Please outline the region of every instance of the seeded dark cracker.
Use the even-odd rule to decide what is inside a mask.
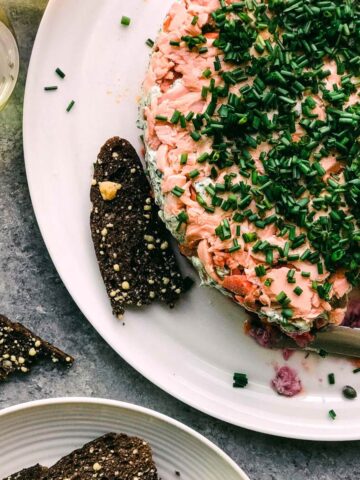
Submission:
[[[48,470],[47,468],[40,465],[37,465],[23,470],[17,473],[11,475],[3,479],[4,480],[42,480],[44,475],[47,471]]]
[[[103,146],[94,167],[94,177],[91,192],[91,199],[93,206],[91,217],[91,231],[100,268],[115,315],[121,316],[127,306],[140,306],[149,304],[155,300],[159,300],[173,306],[185,288],[184,281],[179,270],[170,242],[170,234],[158,216],[159,211],[153,200],[151,189],[140,160],[134,148],[125,140],[114,137]]]
[[[62,480],[67,479],[86,480],[90,480],[103,478],[109,480],[158,480],[157,470],[152,458],[152,452],[148,443],[141,439],[123,434],[109,433],[85,445],[62,459],[49,469],[43,480]]]
[[[30,369],[31,365],[43,358],[49,359],[54,363],[59,363],[67,366],[71,366],[74,360],[72,357],[34,334],[20,323],[14,323],[4,316],[0,314],[0,381],[4,380],[10,375],[16,372],[27,373]]]

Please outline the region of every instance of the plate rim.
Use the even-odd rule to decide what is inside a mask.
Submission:
[[[46,26],[48,19],[53,17],[53,10],[55,10],[56,0],[49,0],[40,23],[33,46],[27,73],[24,97],[23,116],[23,146],[26,175],[30,196],[36,221],[48,253],[63,284],[77,306],[86,319],[112,349],[133,368],[157,387],[189,406],[213,418],[235,426],[244,428],[248,430],[274,436],[292,439],[329,442],[338,441],[353,441],[360,440],[360,434],[352,430],[349,434],[344,428],[342,431],[326,432],[318,434],[303,430],[299,433],[295,429],[291,429],[286,422],[282,423],[274,421],[269,427],[265,427],[243,418],[239,420],[235,419],[229,419],[226,415],[213,411],[205,405],[184,395],[170,384],[157,378],[156,374],[145,371],[144,367],[120,351],[111,335],[107,335],[106,330],[95,323],[87,313],[80,300],[63,273],[61,263],[57,260],[47,239],[46,230],[46,222],[38,213],[39,209],[36,197],[36,188],[32,181],[30,154],[30,141],[31,119],[29,114],[30,106],[30,85],[34,70],[33,66],[40,53],[39,48],[43,43],[44,37],[43,32]]]
[[[213,454],[218,456],[231,467],[241,480],[251,480],[248,476],[237,464],[232,458],[213,442],[195,430],[181,422],[169,416],[152,409],[138,405],[126,402],[98,397],[86,397],[73,396],[69,397],[58,397],[36,400],[25,402],[12,406],[4,408],[0,410],[0,420],[4,417],[14,414],[19,414],[34,409],[42,409],[40,407],[62,405],[73,405],[77,406],[86,405],[95,405],[109,407],[114,407],[120,410],[125,410],[133,412],[140,413],[174,427],[179,430],[190,435],[211,450]]]

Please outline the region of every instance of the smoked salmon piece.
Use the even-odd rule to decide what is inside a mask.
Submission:
[[[223,287],[235,294],[241,296],[245,296],[251,294],[256,288],[252,283],[248,281],[246,275],[232,275],[225,278],[223,283]]]

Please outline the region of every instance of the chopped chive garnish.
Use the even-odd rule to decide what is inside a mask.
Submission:
[[[250,243],[255,241],[256,239],[257,241],[257,233],[255,232],[248,232],[250,233],[245,233],[242,235],[245,243]]]
[[[303,289],[300,287],[298,286],[293,290],[296,295],[299,296],[303,293]]]
[[[73,99],[69,104],[66,109],[67,112],[70,112],[75,104],[75,102]]]
[[[186,127],[186,120],[184,115],[182,114],[181,113],[180,120],[180,126],[185,129]]]
[[[188,159],[188,153],[182,153],[180,157],[180,163],[181,165],[185,165],[187,163]]]
[[[281,304],[287,303],[285,302],[289,299],[288,298],[285,292],[283,291],[281,291],[276,297],[276,301]]]
[[[308,258],[311,254],[311,250],[310,249],[306,249],[300,257],[300,260],[304,261],[308,259]]]
[[[202,163],[206,161],[209,157],[209,154],[206,152],[205,152],[199,156],[197,160],[198,163]]]
[[[336,413],[332,408],[328,413],[330,418],[333,420],[337,419],[336,418]]]
[[[294,269],[290,269],[287,274],[287,282],[290,283],[294,283],[297,281],[294,279],[295,271]]]
[[[256,276],[261,277],[262,277],[266,275],[266,270],[264,266],[262,265],[258,265],[260,266],[255,267],[255,270]]]
[[[221,69],[221,64],[220,59],[217,55],[215,58],[214,65],[215,72],[216,71],[220,71]]]
[[[282,315],[283,317],[289,319],[287,318],[292,318],[293,316],[293,310],[289,308],[285,309],[282,310]]]
[[[203,74],[203,77],[208,78],[211,76],[211,72],[210,68],[208,68],[203,72],[202,76]]]
[[[270,250],[267,250],[266,254],[266,258],[265,258],[267,263],[271,265],[273,262],[273,253],[272,249],[268,249]]]
[[[179,197],[183,196],[182,195],[185,191],[185,190],[178,186],[175,186],[171,191],[175,196]]]
[[[213,187],[214,186],[210,184],[205,187],[205,191],[211,196],[213,197],[216,196],[216,193]]]
[[[176,124],[179,122],[181,114],[182,113],[177,110],[175,110],[170,120],[171,123]]]
[[[208,52],[208,48],[206,47],[200,47],[202,48],[198,48],[200,49],[198,50],[200,54],[206,53]]]
[[[150,47],[151,48],[153,47],[155,43],[152,39],[148,38],[146,41],[146,45]]]
[[[247,195],[238,203],[238,207],[239,209],[243,209],[250,205],[252,199],[251,195]]]
[[[190,134],[191,138],[196,142],[198,142],[200,140],[201,136],[201,134],[200,134],[196,131],[192,131]]]
[[[270,287],[273,281],[273,279],[269,278],[267,278],[264,283],[265,286]]]
[[[357,368],[353,370],[354,375],[355,374],[360,372],[360,368]]]
[[[189,177],[192,179],[197,177],[197,175],[198,177],[200,173],[198,169],[195,169],[189,172]]]
[[[240,222],[244,219],[244,215],[239,213],[235,213],[234,218],[233,216],[233,221],[236,222]]]
[[[62,79],[64,79],[66,75],[65,74],[60,68],[56,68],[56,70],[55,71],[58,76]]]
[[[161,121],[167,122],[168,121],[168,117],[167,117],[163,115],[156,115],[155,118],[156,120]]]
[[[233,253],[241,249],[241,247],[238,243],[238,241],[239,240],[235,239],[233,241],[233,246],[229,248],[229,253]]]
[[[131,18],[127,16],[122,16],[121,21],[120,20],[121,25],[125,26],[129,26],[131,22]]]
[[[308,278],[312,275],[311,274],[310,272],[302,271],[301,273],[302,277],[307,278]]]
[[[329,375],[328,373],[328,382],[330,385],[334,385],[335,383],[335,377],[334,373],[330,373]]]
[[[44,90],[47,91],[54,91],[58,89],[58,87],[56,86],[48,86],[44,87]]]
[[[199,18],[197,15],[195,15],[192,20],[191,23],[194,27],[197,23]]]
[[[248,378],[246,374],[242,373],[234,373],[233,380],[234,381],[233,386],[235,388],[245,388],[248,384]]]
[[[180,43],[181,42],[172,40],[169,42],[171,46],[173,46],[180,47]]]
[[[176,230],[179,231],[184,223],[187,223],[188,219],[189,219],[188,214],[184,211],[183,211],[179,213],[177,217],[178,222],[179,222]]]
[[[179,213],[177,217],[178,220],[184,223],[188,221],[188,214],[184,211],[183,211]]]

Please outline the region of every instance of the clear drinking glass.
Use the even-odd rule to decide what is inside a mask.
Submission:
[[[9,20],[4,10],[0,4],[0,111],[4,108],[13,91],[17,81],[19,70],[19,53],[16,39]]]

